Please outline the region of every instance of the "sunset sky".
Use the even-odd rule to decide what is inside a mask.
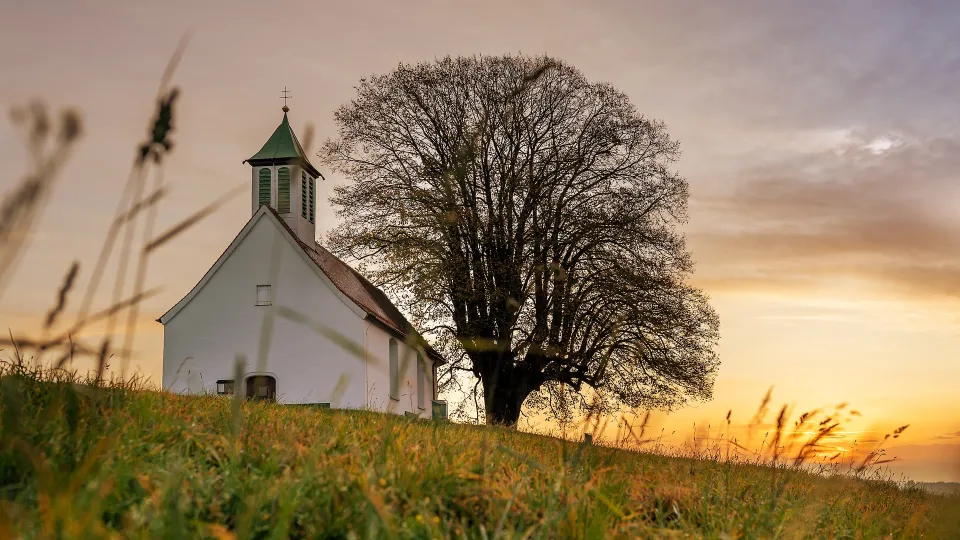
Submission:
[[[181,36],[192,29],[192,39],[173,80],[183,91],[176,118],[175,151],[163,172],[173,191],[160,210],[161,230],[250,178],[243,161],[257,151],[281,119],[280,90],[292,89],[291,122],[300,137],[312,123],[318,140],[336,136],[332,111],[352,97],[358,79],[407,63],[460,54],[545,53],[576,65],[592,81],[607,81],[625,92],[645,115],[663,120],[684,151],[677,168],[690,182],[689,245],[697,264],[693,281],[709,293],[721,319],[720,369],[713,400],[656,420],[656,426],[689,434],[694,422],[719,424],[730,408],[734,423],[745,424],[771,385],[774,404],[795,403],[796,411],[848,402],[864,416],[849,426],[850,439],[873,439],[899,425],[912,424],[893,453],[903,459],[894,469],[919,480],[960,480],[960,32],[960,4],[950,1],[855,0],[842,2],[564,1],[318,1],[280,2],[38,0],[0,3],[0,105],[5,111],[41,96],[52,108],[75,107],[83,113],[86,133],[58,186],[0,307],[0,326],[27,333],[41,320],[70,261],[81,260],[80,284],[85,284],[130,168],[134,145],[145,137],[160,76]],[[149,283],[163,285],[162,293],[146,305],[134,365],[159,382],[162,326],[153,321],[194,286],[250,216],[248,198],[241,196],[157,254],[150,267]],[[25,151],[7,119],[0,123],[1,192],[6,193],[29,170]],[[328,178],[319,186],[318,231],[337,224],[325,197],[343,180],[315,161]]]

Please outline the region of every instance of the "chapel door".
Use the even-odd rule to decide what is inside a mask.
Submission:
[[[255,375],[247,379],[246,391],[248,399],[257,400],[261,400],[276,401],[276,380],[273,376],[265,375]]]

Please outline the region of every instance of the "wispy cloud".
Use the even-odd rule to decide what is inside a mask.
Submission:
[[[692,231],[691,238],[701,266],[700,279],[711,289],[776,288],[804,288],[849,278],[868,280],[893,292],[916,295],[960,297],[960,219],[945,210],[944,202],[960,197],[960,139],[942,137],[908,143],[880,135],[849,143],[843,152],[820,151],[746,169],[734,187],[699,198],[694,203],[708,225]]]
[[[949,433],[933,437],[933,439],[938,440],[951,440],[960,438],[960,430],[955,432]]]

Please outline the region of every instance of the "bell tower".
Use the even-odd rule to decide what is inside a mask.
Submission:
[[[251,190],[252,216],[262,205],[270,205],[296,234],[300,241],[311,247],[315,244],[316,181],[323,178],[319,171],[311,164],[288,121],[289,107],[285,104],[289,96],[285,87],[284,92],[283,120],[260,150],[244,162],[251,165]]]

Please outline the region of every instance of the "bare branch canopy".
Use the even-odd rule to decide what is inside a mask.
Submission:
[[[329,237],[330,246],[337,254],[360,261],[367,273],[462,358],[448,369],[468,368],[481,381],[487,422],[516,424],[522,406],[548,408],[563,416],[588,388],[608,412],[619,407],[673,408],[693,399],[710,399],[717,365],[718,318],[704,294],[686,283],[693,265],[677,226],[686,219],[688,182],[670,169],[680,152],[663,125],[640,114],[625,95],[607,84],[589,82],[576,68],[548,57],[505,56],[452,58],[401,67],[358,83],[356,98],[335,112],[340,137],[325,144],[320,158],[351,181],[337,188],[332,199],[343,222]]]

